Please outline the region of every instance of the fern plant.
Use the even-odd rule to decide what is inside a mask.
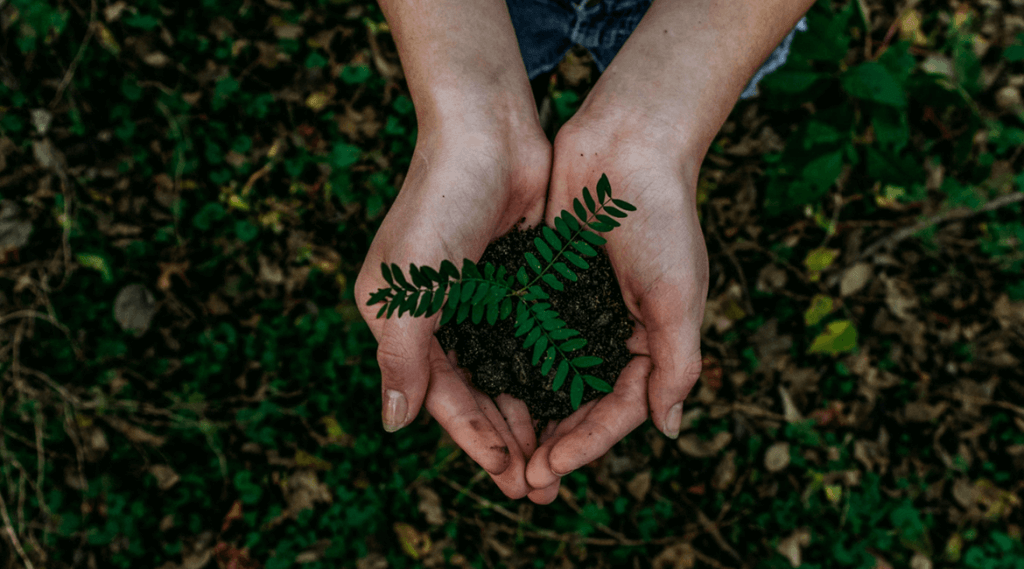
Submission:
[[[575,214],[564,209],[555,220],[555,230],[544,225],[541,237],[534,238],[535,251],[523,253],[527,264],[511,276],[505,267],[488,262],[482,266],[463,258],[461,271],[449,260],[442,261],[439,269],[409,264],[409,280],[397,264],[381,263],[381,272],[389,287],[379,289],[371,295],[367,305],[383,304],[376,316],[410,313],[415,317],[430,316],[442,310],[442,326],[454,318],[458,324],[470,318],[475,325],[485,320],[491,326],[515,313],[516,319],[515,337],[524,337],[523,349],[533,349],[532,364],[540,367],[540,375],[547,376],[552,368],[556,369],[551,389],[557,391],[570,379],[570,401],[574,410],[578,409],[583,397],[584,383],[599,391],[612,392],[610,383],[582,371],[602,363],[603,359],[592,355],[577,355],[588,344],[578,330],[570,328],[552,307],[544,287],[564,291],[564,281],[574,282],[579,280],[575,270],[587,270],[590,266],[586,258],[598,254],[594,248],[605,244],[606,240],[592,231],[607,232],[620,225],[616,218],[624,218],[637,208],[626,201],[613,198],[608,178],[603,173],[597,185],[596,201],[587,187],[583,188],[583,202],[574,197],[573,206]]]

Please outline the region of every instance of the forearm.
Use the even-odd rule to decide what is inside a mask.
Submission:
[[[510,121],[514,124],[536,122],[536,108],[505,0],[378,0],[394,37],[421,128],[434,126],[442,121],[457,120],[467,116],[492,116],[497,121]]]
[[[579,111],[611,116],[609,120],[621,120],[625,124],[649,123],[664,131],[663,143],[679,146],[681,152],[697,152],[703,156],[752,75],[812,4],[814,0],[654,0],[653,4],[597,83]]]

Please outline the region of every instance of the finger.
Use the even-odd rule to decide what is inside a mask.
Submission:
[[[380,331],[377,359],[381,371],[382,383],[382,420],[385,430],[392,433],[405,426],[415,418],[422,404],[430,379],[429,354],[432,344],[438,344],[432,332],[433,320],[413,317],[407,314],[399,318],[387,319],[377,327]]]
[[[431,350],[429,368],[431,388],[426,398],[425,405],[428,411],[449,434],[457,445],[472,459],[490,474],[500,474],[512,465],[511,452],[506,442],[477,403],[472,390],[456,369],[452,367],[437,341]]]
[[[596,405],[597,401],[592,401],[582,406],[568,417],[548,426],[542,438],[543,442],[534,453],[526,469],[527,482],[534,488],[546,488],[557,482],[560,477],[551,472],[548,457],[551,450],[561,437],[570,432],[585,419],[590,410]]]
[[[533,490],[527,495],[528,499],[539,505],[545,505],[549,504],[555,500],[559,493],[560,483],[560,479],[549,487]]]
[[[646,295],[643,309],[647,340],[653,367],[648,385],[648,394],[651,416],[658,428],[668,437],[674,439],[678,437],[681,423],[683,402],[698,379],[701,371],[700,326],[703,314],[704,296],[690,293],[685,285],[667,286],[659,291],[663,283],[659,283]]]
[[[526,403],[521,400],[506,394],[500,394],[494,400],[524,456],[528,461],[537,447],[537,443],[533,420],[532,420]]]
[[[497,486],[511,499],[519,499],[524,497],[533,489],[528,486],[525,477],[526,459],[504,417],[490,397],[473,389],[473,394],[478,406],[484,413],[506,444],[510,457],[510,462],[507,468],[499,474],[489,473]]]
[[[648,413],[646,387],[651,368],[650,358],[646,356],[636,356],[624,368],[617,381],[613,392],[601,398],[581,423],[556,441],[547,457],[548,466],[553,476],[563,476],[604,455],[608,450],[636,428],[646,421]]]

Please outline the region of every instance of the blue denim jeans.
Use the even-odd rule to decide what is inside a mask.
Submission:
[[[575,43],[583,47],[592,55],[599,71],[603,72],[636,27],[653,0],[506,0],[523,59],[530,79],[553,69]],[[795,32],[807,30],[806,20],[802,19],[773,52],[751,79],[740,98],[755,97],[757,83],[766,75],[779,68],[785,63]]]

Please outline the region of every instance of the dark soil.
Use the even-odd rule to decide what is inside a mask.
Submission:
[[[469,372],[474,386],[491,397],[506,393],[525,401],[533,418],[542,420],[537,431],[542,430],[549,420],[562,419],[572,413],[569,391],[571,375],[557,393],[551,389],[557,366],[553,366],[547,376],[541,375],[539,366],[532,366],[532,350],[521,347],[526,336],[515,338],[515,313],[491,327],[484,321],[475,326],[469,318],[459,325],[453,319],[439,329],[436,335],[445,352],[455,349],[459,366]],[[548,301],[570,328],[577,329],[588,344],[572,355],[594,355],[603,359],[603,363],[586,371],[614,385],[621,371],[631,358],[625,342],[632,334],[633,326],[606,253],[598,247],[598,256],[586,258],[591,267],[586,270],[574,269],[579,278],[577,282],[566,282],[565,290],[560,292],[545,286],[544,290],[552,297]],[[536,250],[532,239],[541,236],[540,227],[524,230],[518,227],[490,244],[479,262],[481,266],[488,261],[506,268],[510,275],[526,264],[523,252]],[[602,393],[585,385],[582,403],[598,398]]]

